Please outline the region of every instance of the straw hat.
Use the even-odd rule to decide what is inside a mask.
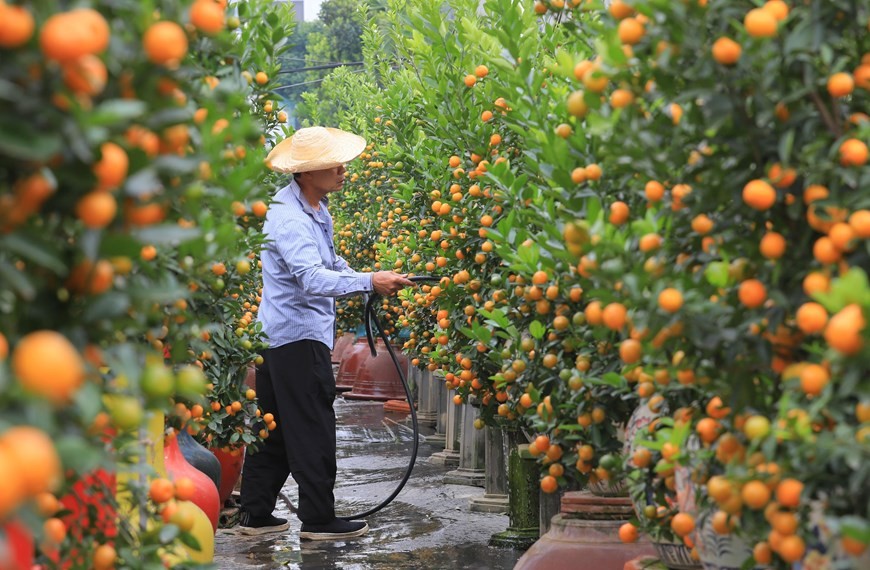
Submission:
[[[357,157],[365,149],[366,141],[360,136],[334,128],[315,126],[300,129],[274,147],[266,158],[266,164],[274,171],[285,173],[296,173],[326,169],[339,166]]]

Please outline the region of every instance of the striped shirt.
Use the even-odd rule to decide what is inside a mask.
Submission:
[[[258,315],[270,347],[275,348],[293,342],[307,339],[319,341],[332,349],[335,335],[335,297],[372,291],[372,273],[358,273],[351,269],[343,258],[336,254],[333,239],[333,224],[325,197],[317,211],[303,197],[296,180],[279,190],[267,213],[264,230],[268,240],[261,253],[263,288]]]

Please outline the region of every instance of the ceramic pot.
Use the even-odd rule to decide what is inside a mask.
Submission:
[[[653,420],[657,418],[660,414],[652,412],[647,405],[642,404],[635,409],[625,426],[624,431],[624,438],[623,451],[626,456],[632,456],[638,447],[635,440],[636,436],[641,430],[645,430]]]
[[[170,479],[175,480],[186,477],[192,480],[196,489],[191,501],[201,509],[208,517],[215,533],[217,529],[221,505],[217,488],[209,477],[186,461],[180,449],[178,442],[178,437],[173,435],[166,438],[164,449],[164,460]]]
[[[139,432],[139,442],[142,446],[143,456],[132,463],[150,465],[156,471],[156,477],[167,477],[164,461],[164,425],[165,417],[163,412],[154,411],[149,414],[144,427]],[[134,484],[145,483],[144,476],[134,467],[120,463],[116,478],[117,488],[116,497],[119,515],[131,526],[137,526],[139,518],[138,504],[134,502],[133,495],[127,486]]]
[[[695,543],[703,570],[741,570],[745,568],[744,564],[752,555],[752,546],[736,534],[720,535],[713,529],[711,519],[712,511],[704,511],[696,518],[698,522],[695,534]],[[753,570],[765,570],[765,567],[755,566]]]
[[[659,559],[669,570],[698,570],[702,568],[700,562],[693,559],[691,555],[691,551],[684,545],[679,543],[663,542],[654,542],[653,544]]]
[[[199,548],[194,548],[177,542],[173,549],[165,555],[170,568],[187,561],[191,561],[202,564],[209,564],[214,560],[215,543],[214,534],[209,517],[195,504],[189,501],[178,501],[178,509],[193,520],[193,526],[189,532],[198,542]]]
[[[811,538],[807,542],[807,551],[803,560],[793,564],[792,570],[836,570],[845,568],[856,569],[865,569],[870,568],[870,549],[866,550],[861,556],[856,557],[844,551],[840,538],[831,527],[825,515],[825,505],[823,501],[815,500],[810,502],[810,508],[808,518],[812,532]]]
[[[232,451],[224,449],[210,449],[220,463],[221,467],[221,481],[219,487],[219,493],[220,505],[223,506],[230,497],[241,474],[244,461],[245,449],[243,447]]]
[[[692,479],[692,472],[688,467],[677,466],[674,473],[676,498],[679,511],[691,514],[696,520],[696,529],[692,536],[700,558],[701,566],[704,570],[745,570],[744,563],[752,556],[752,547],[736,534],[720,535],[713,530],[711,520],[712,510],[700,510],[697,501],[698,488]],[[700,448],[700,442],[697,437],[691,436],[687,442],[687,449],[694,450]],[[754,570],[766,570],[768,567],[754,567]]]
[[[221,466],[217,458],[191,436],[186,430],[181,430],[178,435],[178,444],[184,458],[194,467],[210,478],[214,484],[216,489],[220,487],[221,473]]]

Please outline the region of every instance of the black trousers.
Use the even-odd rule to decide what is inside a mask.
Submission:
[[[325,524],[335,519],[333,490],[336,476],[336,422],[333,407],[336,392],[329,347],[319,341],[303,340],[267,350],[262,353],[265,362],[256,369],[256,391],[263,413],[272,412],[278,425],[265,441],[265,446],[255,453],[246,456],[243,471],[241,491],[241,507],[253,517],[269,516],[274,509],[280,491],[290,473],[297,483],[299,492],[298,518],[305,524]]]

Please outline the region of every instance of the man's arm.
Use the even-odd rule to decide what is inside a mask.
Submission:
[[[360,292],[369,292],[374,291],[383,296],[391,295],[403,288],[415,285],[403,275],[389,271],[381,271],[373,273],[362,273],[351,271],[337,271],[328,269],[323,265],[317,245],[313,236],[304,231],[304,224],[287,223],[279,229],[273,239],[275,247],[286,263],[292,275],[297,278],[305,291],[312,295],[338,297]]]
[[[336,297],[362,292],[371,292],[373,288],[373,275],[349,271],[337,271],[328,269],[324,266],[314,237],[304,231],[305,224],[285,223],[273,237],[274,246],[285,261],[291,273],[300,283],[304,291],[312,295]]]
[[[341,256],[336,254],[335,270],[341,272],[345,273],[350,272],[355,272],[349,265],[345,259]]]

